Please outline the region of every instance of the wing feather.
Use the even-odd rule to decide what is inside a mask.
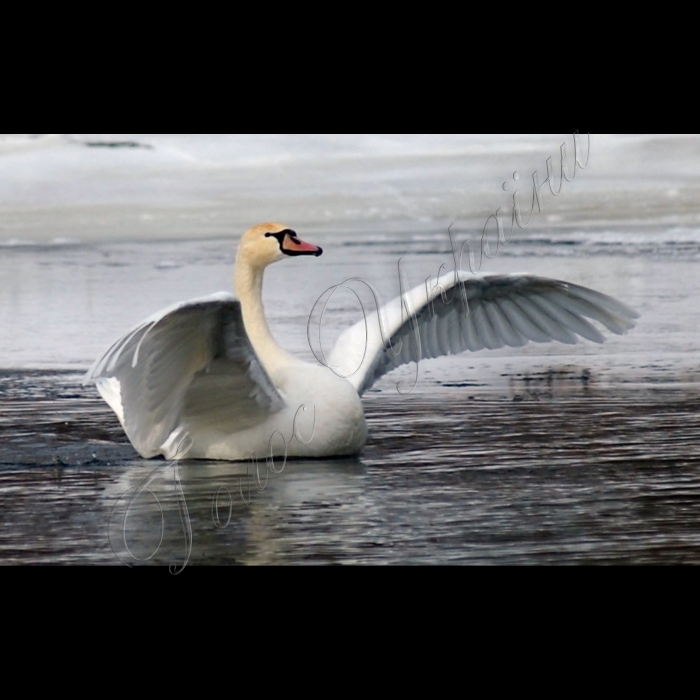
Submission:
[[[471,304],[470,313],[473,315],[476,329],[479,336],[487,349],[497,349],[505,345],[500,341],[491,325],[486,313],[483,302]]]
[[[513,347],[520,347],[526,344],[526,339],[521,336],[511,324],[506,316],[501,310],[497,298],[491,303],[483,305],[489,321],[497,336],[504,341],[506,345]]]
[[[604,342],[603,334],[587,319],[598,322],[615,334],[623,334],[634,327],[638,314],[614,298],[590,289],[566,282],[529,275],[475,275],[460,271],[457,280],[462,289],[455,289],[455,278],[440,280],[444,293],[429,301],[422,286],[409,291],[413,316],[408,319],[402,309],[402,298],[397,298],[382,308],[382,316],[386,319],[389,342],[385,344],[378,329],[379,312],[368,315],[366,320],[368,332],[364,358],[356,372],[348,378],[362,395],[377,379],[402,364],[470,350],[495,349],[507,346],[520,347],[529,342],[549,342],[553,340],[568,344],[576,344],[579,336],[598,343]],[[356,346],[365,340],[365,318],[340,336],[329,358],[329,365],[337,366],[346,358],[362,358],[364,349]],[[396,343],[402,343],[399,354],[392,354],[387,348],[396,347]],[[425,299],[424,303],[416,305],[416,299]],[[468,309],[463,304],[466,295]],[[415,338],[417,328],[420,342]]]
[[[283,407],[285,403],[258,358],[247,336],[241,315],[240,302],[230,295],[223,293],[175,305],[147,319],[114,343],[85,376],[84,383],[94,381],[101,394],[117,414],[131,442],[142,456],[149,457],[165,452],[163,445],[172,446],[172,435],[195,437],[199,429],[212,429],[231,434],[256,424]]]
[[[515,303],[525,311],[533,323],[536,325],[548,336],[548,340],[555,340],[567,344],[576,344],[576,337],[564,326],[560,325],[558,321],[550,316],[539,306],[535,302],[536,294],[526,296],[521,293],[517,293],[512,296]]]
[[[496,299],[496,302],[506,314],[509,320],[518,331],[522,335],[528,340],[541,343],[550,341],[551,339],[530,317],[525,309],[520,306],[511,298]]]

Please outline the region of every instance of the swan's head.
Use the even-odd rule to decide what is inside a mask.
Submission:
[[[241,238],[237,256],[253,267],[261,268],[288,257],[307,255],[320,256],[323,252],[321,248],[304,242],[298,238],[295,232],[286,226],[276,223],[264,223],[256,226],[248,230]]]

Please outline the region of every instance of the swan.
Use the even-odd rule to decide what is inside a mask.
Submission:
[[[173,305],[144,320],[114,343],[86,374],[83,383],[94,382],[101,396],[115,412],[130,441],[142,457],[186,458],[237,461],[258,457],[341,457],[359,454],[368,434],[360,396],[385,374],[402,364],[465,351],[523,346],[530,341],[576,343],[578,335],[599,344],[605,337],[587,319],[598,321],[610,331],[621,335],[633,327],[638,314],[614,298],[575,284],[526,274],[497,275],[454,272],[430,298],[423,287],[413,289],[344,331],[338,339],[327,363],[311,364],[290,355],[277,344],[268,327],[262,301],[263,274],[268,265],[290,257],[322,255],[322,248],[302,241],[293,230],[279,223],[264,223],[247,230],[240,240],[235,263],[235,296],[223,292]],[[358,368],[350,377],[339,376],[332,370],[340,363]],[[186,456],[181,446],[189,438]]]

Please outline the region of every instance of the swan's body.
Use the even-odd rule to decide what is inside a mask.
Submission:
[[[123,336],[89,371],[85,381],[94,381],[102,396],[114,410],[134,447],[143,457],[196,458],[242,461],[253,456],[324,457],[359,454],[368,436],[360,396],[381,376],[407,362],[470,350],[524,345],[527,341],[576,343],[578,335],[603,343],[603,335],[583,317],[599,321],[614,333],[621,334],[632,328],[637,314],[616,300],[589,289],[559,281],[525,275],[469,275],[461,271],[449,282],[441,279],[443,295],[436,292],[428,300],[425,289],[413,290],[344,332],[329,357],[330,368],[348,362],[357,370],[345,380],[327,367],[305,363],[282,350],[269,332],[261,300],[264,267],[288,256],[322,254],[322,250],[299,240],[294,232],[278,224],[263,224],[244,233],[236,259],[236,298],[226,292],[186,302],[159,312]],[[384,341],[377,319],[383,320]]]

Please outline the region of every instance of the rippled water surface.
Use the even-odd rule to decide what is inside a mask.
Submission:
[[[180,462],[176,477],[173,463],[140,459],[129,446],[113,414],[87,390],[75,390],[73,374],[31,375],[31,388],[45,397],[28,398],[27,377],[4,375],[0,493],[0,555],[5,563],[148,563],[175,564],[338,563],[700,563],[700,461],[695,447],[700,436],[700,391],[592,392],[581,386],[550,386],[543,378],[540,391],[521,391],[512,397],[466,399],[453,392],[436,399],[375,396],[366,402],[371,440],[359,459],[276,463],[276,474],[263,465],[196,462]]]

